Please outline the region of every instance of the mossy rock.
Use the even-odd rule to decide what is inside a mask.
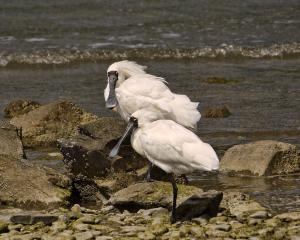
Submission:
[[[226,79],[228,78],[213,76],[215,77],[208,77],[205,81],[206,83],[211,84],[229,84],[238,83],[239,81],[240,80],[232,79]]]
[[[123,210],[127,210],[131,212],[136,212],[140,209],[147,209],[159,207],[163,207],[170,210],[172,208],[173,194],[172,185],[169,183],[156,181],[158,182],[144,182],[135,184],[130,186],[115,193],[110,199],[110,203],[122,211]],[[178,184],[177,213],[180,218],[189,219],[200,215],[204,213],[207,213],[211,215],[215,215],[222,198],[222,193],[215,191],[211,191],[205,192],[201,189],[193,186],[189,186]]]

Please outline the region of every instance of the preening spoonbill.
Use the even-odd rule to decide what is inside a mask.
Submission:
[[[195,170],[202,170],[211,171],[219,169],[219,160],[214,150],[209,144],[205,143],[196,135],[191,131],[178,124],[171,120],[158,120],[158,116],[156,112],[150,111],[146,109],[142,109],[132,114],[129,120],[128,125],[124,134],[115,147],[111,150],[110,155],[111,159],[116,156],[124,139],[131,133],[131,142],[132,146],[136,152],[145,157],[152,163],[166,172],[168,175],[173,188],[173,204],[172,209],[171,222],[176,222],[176,210],[177,188],[174,178],[174,174],[179,175],[193,172]]]
[[[138,110],[144,108],[151,108],[159,114],[159,119],[170,119],[186,127],[196,129],[201,116],[197,109],[199,103],[195,102],[191,102],[189,98],[185,95],[173,94],[166,85],[166,81],[162,78],[152,75],[146,73],[145,70],[146,67],[130,61],[124,60],[125,61],[116,62],[109,66],[107,73],[107,85],[104,91],[104,95],[106,103],[106,107],[110,109],[116,108],[119,113],[124,120],[128,121],[131,115]]]

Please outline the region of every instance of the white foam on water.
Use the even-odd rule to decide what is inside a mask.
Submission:
[[[49,40],[45,38],[28,38],[24,40],[27,42],[43,42]]]

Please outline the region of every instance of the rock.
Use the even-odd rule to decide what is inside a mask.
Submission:
[[[153,217],[152,218],[160,216],[164,216],[164,215],[168,214],[168,210],[166,208],[158,207],[159,208],[145,209],[140,209],[138,212],[138,214],[143,214],[141,215],[145,218]]]
[[[127,210],[131,212],[136,212],[140,209],[147,209],[161,207],[171,209],[172,205],[172,188],[170,183],[160,182],[147,182],[143,183],[138,183],[130,186],[115,193],[108,201],[120,210]],[[204,213],[208,213],[212,215],[215,215],[222,198],[222,193],[215,191],[204,192],[200,189],[192,186],[178,185],[177,215],[181,219],[189,219],[200,215]]]
[[[22,213],[24,214],[19,214],[13,215],[10,219],[11,222],[17,224],[32,225],[37,223],[40,222],[44,223],[45,225],[49,225],[58,220],[58,216],[56,215],[40,214]]]
[[[286,213],[283,213],[278,215],[273,218],[278,219],[279,219],[286,222],[296,221],[300,221],[300,212],[290,212]]]
[[[44,105],[25,114],[15,117],[10,120],[10,123],[23,130],[23,140],[24,146],[30,147],[43,146],[56,146],[56,140],[60,138],[66,138],[74,135],[77,133],[78,127],[81,124],[93,121],[97,119],[96,116],[86,112],[77,106],[70,102],[66,101],[59,101]]]
[[[9,224],[10,223],[5,222],[0,220],[0,234],[3,233],[10,231],[9,230],[8,228]]]
[[[217,230],[225,231],[228,232],[231,228],[231,226],[229,224],[223,223],[224,224],[220,224],[214,225],[214,229]]]
[[[87,231],[92,227],[88,224],[85,224],[77,220],[74,222],[73,221],[72,228],[73,229],[77,231]]]
[[[23,148],[22,142],[20,137],[21,135],[21,131],[19,130],[14,126],[5,121],[0,121],[0,155],[3,155],[11,157],[16,159],[20,159],[25,158],[25,154]]]
[[[81,232],[79,233],[75,233],[74,235],[76,239],[77,240],[87,240],[94,239],[94,235],[90,232]]]
[[[104,203],[106,203],[109,197],[109,196],[105,195],[93,180],[88,178],[84,176],[77,176],[77,177],[73,179],[74,197],[77,198],[77,201],[83,203],[97,205],[100,207]]]
[[[74,204],[71,208],[70,210],[75,213],[76,213],[80,214],[81,212],[81,208],[79,204]]]
[[[57,222],[53,222],[51,228],[52,231],[55,232],[55,233],[65,231],[63,230],[67,229],[67,226],[65,222],[59,221],[55,221]]]
[[[113,172],[115,173],[110,173],[110,175],[105,178],[98,179],[94,179],[94,181],[103,194],[104,194],[109,197],[112,194],[122,189],[127,187],[132,184],[136,183],[139,179],[138,176],[133,173],[117,172]]]
[[[65,165],[66,170],[74,176],[82,175],[91,178],[96,177],[94,176],[100,177],[105,176],[109,170],[111,165],[110,161],[107,158],[104,151],[98,148],[101,146],[101,140],[100,142],[89,137],[83,135],[79,135],[70,139],[59,139],[57,142],[60,150],[64,157],[63,161]]]
[[[110,151],[115,145],[125,130],[125,126],[121,119],[104,117],[93,122],[79,126],[79,134],[69,139],[58,139],[58,145],[64,157],[64,162],[67,168],[73,175],[77,175],[81,174],[88,177],[101,177],[106,176],[112,166],[115,172],[125,171],[126,172],[140,168],[146,165],[147,161],[136,153],[132,148],[129,142],[123,144],[120,150],[119,156],[112,161],[107,158]]]
[[[205,109],[202,115],[203,117],[208,118],[225,118],[230,116],[232,114],[226,106],[222,106],[220,107],[210,107]]]
[[[260,176],[265,175],[284,174],[296,172],[300,170],[300,158],[296,150],[296,146],[286,143],[268,140],[264,140],[251,143],[239,145],[234,146],[226,151],[220,163],[220,171],[224,171],[237,172],[258,175]]]
[[[124,132],[126,127],[126,124],[121,119],[112,117],[101,117],[94,121],[89,123],[79,125],[79,132],[83,135],[85,135],[98,140],[101,142],[101,148],[103,148],[106,144],[112,140],[114,140],[120,138]]]
[[[268,216],[268,212],[266,211],[258,211],[254,213],[249,216],[250,218],[261,219],[266,219]]]
[[[4,156],[0,156],[0,201],[1,205],[5,205],[35,209],[53,208],[66,205],[71,195],[70,189],[65,189],[55,186],[50,182],[48,180],[47,174],[45,170],[31,164],[25,160],[22,161],[9,158]]]
[[[224,192],[223,199],[221,206],[221,207],[225,208],[229,211],[231,215],[236,217],[240,221],[246,221],[249,216],[258,212],[267,212],[267,209],[262,206],[257,202],[251,199],[250,199],[249,195],[243,193],[237,192]]]
[[[41,106],[41,104],[37,102],[29,100],[18,100],[10,102],[4,109],[5,117],[7,118],[11,118],[22,115],[31,111]]]

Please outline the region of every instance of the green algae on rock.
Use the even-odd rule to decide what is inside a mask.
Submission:
[[[11,118],[19,116],[27,113],[41,106],[41,104],[37,102],[29,100],[17,100],[10,102],[4,109],[5,117],[7,118]]]
[[[9,122],[19,128],[22,128],[23,138],[23,142],[24,146],[28,147],[49,146],[56,146],[56,140],[59,138],[74,136],[77,132],[78,125],[93,121],[97,119],[97,117],[90,113],[86,112],[73,103],[66,101],[57,101],[42,106],[27,113],[13,118]]]

